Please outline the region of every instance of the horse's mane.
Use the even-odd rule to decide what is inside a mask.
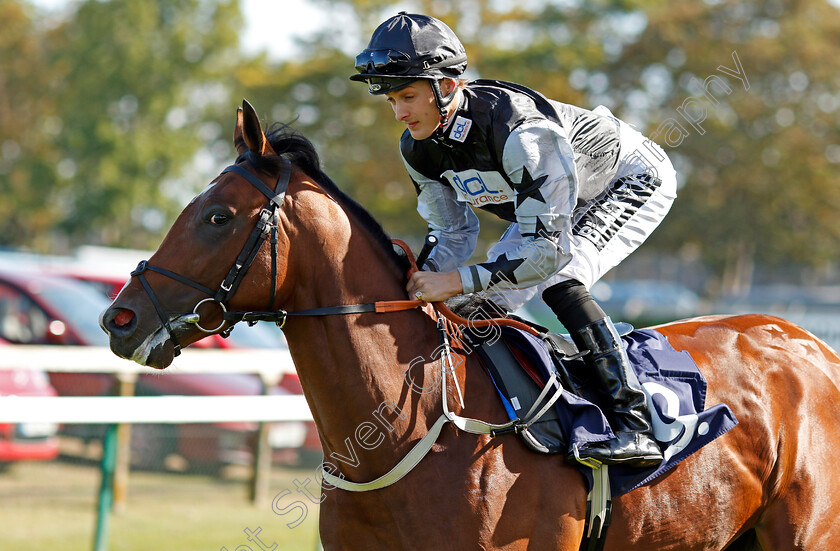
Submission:
[[[368,211],[337,186],[321,168],[319,155],[313,143],[307,138],[288,125],[276,121],[266,133],[269,143],[276,153],[285,157],[307,174],[349,214],[356,218],[362,225],[380,244],[390,259],[405,272],[409,266],[406,257],[395,250],[390,238],[381,225]],[[272,172],[279,168],[280,161],[278,157],[253,155],[250,151],[239,157],[247,159],[257,170]]]

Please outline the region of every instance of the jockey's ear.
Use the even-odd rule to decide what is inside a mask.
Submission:
[[[274,152],[262,130],[257,113],[253,107],[247,100],[243,100],[242,108],[238,109],[237,114],[237,122],[234,134],[234,143],[239,154],[245,153],[246,149],[261,155],[266,155]]]

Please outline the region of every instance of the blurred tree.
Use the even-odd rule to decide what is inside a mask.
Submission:
[[[335,36],[327,35],[312,44],[313,60],[297,59],[286,63],[276,71],[285,75],[298,74],[321,99],[315,110],[323,116],[307,125],[306,132],[317,140],[336,180],[354,196],[373,211],[390,232],[405,238],[412,244],[420,243],[425,232],[423,221],[413,212],[416,204],[413,188],[400,159],[398,145],[404,126],[393,121],[393,114],[382,99],[368,94],[363,86],[346,80],[353,71],[352,54],[361,49],[376,26],[397,11],[393,2],[380,0],[319,0],[331,9],[354,13],[355,23],[345,22],[344,27],[360,27],[362,35],[356,49],[347,54],[346,45],[334,44]],[[558,3],[537,0],[528,3],[442,0],[416,1],[412,11],[432,14],[448,23],[464,42],[469,58],[468,78],[492,78],[515,81],[535,88],[555,99],[587,106],[587,91],[573,84],[569,75],[606,65],[610,48],[604,43],[626,20],[621,18],[634,10],[632,3],[615,1]],[[478,260],[503,232],[507,224],[481,211],[476,211],[483,227],[474,258]],[[639,30],[637,25],[625,40],[636,39]],[[295,100],[281,99],[295,113]],[[273,97],[289,98],[285,90]],[[318,45],[330,44],[326,51]]]
[[[700,3],[689,1],[631,0],[496,2],[416,1],[417,11],[433,14],[448,22],[464,41],[470,60],[469,75],[512,80],[536,88],[554,99],[591,108],[603,104],[666,148],[679,170],[682,189],[672,212],[644,249],[699,254],[720,276],[711,291],[737,291],[752,281],[755,262],[772,267],[793,263],[812,266],[833,265],[840,240],[836,214],[840,209],[840,188],[834,175],[840,163],[840,76],[840,58],[834,54],[840,45],[840,10],[824,0],[717,0]],[[376,25],[394,12],[393,4],[379,0],[331,0],[334,5],[353,5],[367,37]],[[366,185],[381,185],[394,179],[389,163],[379,176],[368,179]],[[380,160],[396,154],[396,136],[393,147],[379,155]]]
[[[57,211],[50,200],[52,189],[50,182],[55,179],[54,169],[58,157],[49,144],[59,128],[60,123],[54,116],[54,100],[45,92],[49,87],[52,68],[46,61],[45,49],[39,38],[39,29],[33,17],[33,11],[28,4],[14,0],[0,0],[0,19],[3,23],[0,33],[0,198],[0,244],[30,244],[48,234],[54,223]]]
[[[17,183],[8,206],[12,214],[0,222],[16,230],[0,233],[0,242],[48,250],[84,243],[152,247],[183,202],[183,191],[173,184],[194,169],[196,153],[222,129],[207,121],[208,114],[231,102],[224,76],[237,60],[238,30],[242,26],[237,3],[205,0],[114,0],[106,2],[85,1],[70,16],[53,27],[37,28],[31,24],[20,33],[39,47],[29,55],[22,47],[13,57],[21,67],[29,67],[33,78],[14,74],[14,82],[25,87],[39,103],[36,117],[27,119],[18,105],[14,110],[24,130],[47,135],[37,147],[27,148],[34,160],[25,162],[22,155],[14,164],[18,171],[28,171],[28,177],[3,179]]]
[[[355,55],[378,23],[398,11],[392,0],[311,0],[331,14],[341,14],[341,24],[312,38],[284,61],[240,54],[236,37],[242,32],[237,0],[120,0],[83,2],[69,20],[50,29],[34,24],[31,9],[21,1],[0,0],[4,26],[0,38],[0,185],[6,200],[0,207],[0,244],[29,244],[43,249],[57,246],[47,240],[62,235],[69,245],[84,242],[143,247],[154,245],[178,208],[232,156],[230,137],[235,107],[246,96],[267,121],[289,122],[315,142],[332,179],[378,216],[389,232],[418,244],[425,230],[415,212],[414,192],[399,157],[398,142],[402,129],[385,102],[349,80]],[[665,147],[679,169],[682,188],[674,209],[643,249],[699,256],[714,269],[722,286],[734,289],[750,280],[755,261],[766,267],[794,263],[818,267],[833,262],[840,239],[840,227],[835,221],[840,199],[835,172],[840,161],[840,74],[838,9],[823,0],[674,0],[528,0],[415,0],[410,9],[441,17],[461,36],[471,60],[467,76],[518,81],[558,100],[591,108],[601,103]],[[496,219],[479,214],[484,227],[476,256],[480,256],[504,227]]]
[[[310,42],[309,55],[291,59],[277,66],[271,76],[249,72],[252,78],[239,81],[256,97],[273,105],[274,119],[289,120],[299,116],[296,125],[319,145],[329,173],[341,186],[375,214],[390,233],[404,238],[414,245],[421,243],[425,230],[424,222],[414,211],[416,204],[414,191],[399,154],[399,138],[405,127],[394,120],[393,113],[382,98],[368,95],[365,86],[347,80],[353,72],[353,55],[362,48],[375,27],[396,12],[393,2],[378,0],[320,0],[328,9],[354,13],[355,22],[343,21],[343,28],[359,26],[362,34],[354,50],[336,42],[336,33],[326,33]],[[574,101],[582,100],[585,95],[568,84],[568,67],[586,67],[602,61],[601,47],[593,42],[584,26],[575,27],[581,47],[562,51],[552,41],[551,26],[539,12],[527,12],[508,2],[419,1],[415,11],[433,14],[452,26],[464,42],[470,57],[469,78],[481,76],[518,81],[535,87],[553,97]],[[478,210],[483,229],[474,257],[481,258],[506,227],[505,223]],[[540,24],[544,28],[537,33],[540,39],[518,43],[517,37],[526,35]],[[555,20],[563,18],[557,9],[549,7],[548,11]],[[586,16],[594,19],[595,10],[591,9]]]
[[[607,69],[612,85],[609,96],[619,113],[634,115],[646,124],[650,136],[668,119],[682,124],[668,145],[658,138],[678,161],[684,185],[672,212],[651,240],[651,245],[674,250],[699,248],[705,261],[721,276],[720,285],[711,291],[737,292],[745,289],[753,279],[756,262],[766,269],[794,264],[818,266],[833,263],[840,243],[840,226],[835,222],[840,208],[840,189],[836,175],[840,158],[840,58],[834,54],[840,46],[840,10],[823,0],[775,0],[767,2],[737,1],[653,3],[643,11],[647,26],[637,41],[627,44]]]
[[[63,156],[59,175],[73,192],[64,197],[58,227],[75,240],[139,247],[153,245],[183,204],[184,178],[189,182],[188,171],[201,171],[201,158],[194,158],[200,148],[222,131],[207,119],[223,105],[226,109],[231,101],[224,79],[238,59],[238,33],[243,25],[237,3],[206,0],[112,0],[108,2],[88,1],[81,4],[74,17],[51,34],[52,63],[59,73],[61,93],[58,110],[63,129],[55,143]]]
[[[318,146],[324,169],[337,184],[375,214],[390,231],[397,234],[423,232],[422,220],[404,216],[406,212],[414,208],[414,192],[399,156],[398,139],[403,127],[395,121],[390,109],[382,98],[371,98],[364,87],[348,81],[348,55],[332,49],[322,49],[302,62],[285,62],[268,73],[260,63],[255,67],[244,65],[238,69],[237,76],[242,96],[249,99],[266,120],[289,123]],[[231,117],[227,126],[232,127]]]

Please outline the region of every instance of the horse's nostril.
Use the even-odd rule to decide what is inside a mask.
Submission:
[[[113,322],[117,327],[122,328],[129,324],[134,318],[134,314],[132,311],[125,309],[120,309],[118,313],[113,317]]]
[[[135,328],[137,323],[135,314],[132,310],[124,308],[111,308],[105,314],[103,318],[103,328],[113,336],[124,337],[130,335]]]

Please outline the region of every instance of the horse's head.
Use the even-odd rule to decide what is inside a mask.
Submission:
[[[235,164],[226,169],[184,209],[153,256],[139,265],[128,283],[101,317],[100,324],[110,337],[110,346],[114,353],[142,364],[160,368],[168,366],[180,349],[211,333],[224,331],[232,322],[224,320],[225,312],[232,310],[273,310],[282,299],[285,288],[289,240],[285,231],[282,205],[291,170],[290,162],[273,150],[262,129],[256,111],[246,100],[237,112],[234,142],[239,155]]]

